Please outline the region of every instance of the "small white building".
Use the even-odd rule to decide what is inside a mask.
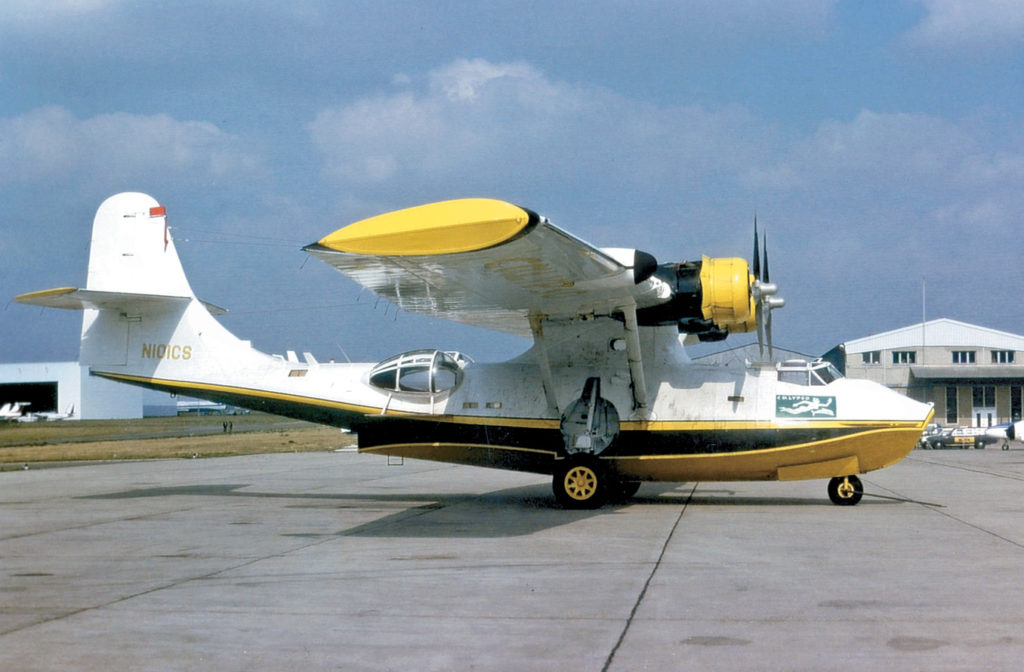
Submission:
[[[824,356],[847,376],[876,381],[920,401],[931,402],[935,405],[935,421],[943,424],[981,427],[1022,420],[1022,389],[1024,385],[1024,336],[942,318],[842,343]]]
[[[57,362],[53,363],[10,363],[0,364],[0,404],[8,402],[27,402],[24,412],[29,414],[49,412],[66,413],[71,412],[71,419],[114,419],[143,417],[143,390],[138,388],[91,376],[86,368],[75,362]]]

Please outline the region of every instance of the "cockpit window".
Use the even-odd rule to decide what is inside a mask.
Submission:
[[[778,373],[779,381],[806,386],[823,386],[843,377],[841,373],[830,363],[820,359],[812,361],[800,360],[787,360],[779,365]]]
[[[467,357],[459,353],[434,350],[419,350],[401,354],[385,360],[372,369],[369,375],[369,382],[373,386],[387,391],[417,393],[437,393],[452,390],[461,382],[462,370],[471,360]]]
[[[829,362],[821,362],[812,370],[812,385],[817,384],[826,385],[834,381],[843,377],[837,368]],[[815,378],[822,382],[819,383],[813,382]]]

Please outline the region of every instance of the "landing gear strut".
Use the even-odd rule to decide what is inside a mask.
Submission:
[[[830,499],[835,505],[844,506],[851,506],[857,504],[861,499],[863,495],[863,486],[859,478],[854,475],[843,477],[834,477],[829,481],[827,490]]]
[[[553,475],[553,489],[556,499],[563,507],[578,509],[597,509],[620,491],[628,490],[630,486],[620,487],[615,477],[598,456],[613,443],[619,433],[619,416],[613,404],[600,396],[600,377],[591,377],[586,380],[581,397],[573,402],[562,417],[560,427],[564,443],[566,457],[557,461]]]

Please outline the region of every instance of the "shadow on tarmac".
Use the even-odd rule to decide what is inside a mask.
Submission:
[[[826,498],[737,496],[734,490],[720,489],[693,492],[694,483],[652,483],[644,485],[638,494],[626,502],[612,503],[598,510],[565,510],[556,503],[547,485],[540,484],[482,493],[307,493],[247,491],[248,484],[204,484],[134,489],[104,494],[84,496],[78,499],[113,500],[170,497],[213,497],[292,500],[288,508],[377,509],[396,509],[370,522],[334,533],[339,536],[421,538],[491,538],[525,536],[597,516],[614,515],[628,505],[723,506],[783,507],[796,506],[833,506]],[[893,505],[899,502],[866,499],[859,506]]]

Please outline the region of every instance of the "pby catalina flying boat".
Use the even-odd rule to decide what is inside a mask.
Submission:
[[[843,379],[829,364],[820,361],[756,362],[741,370],[691,363],[683,343],[721,339],[732,333],[755,331],[771,351],[771,310],[782,306],[755,238],[753,268],[737,257],[659,264],[651,255],[631,249],[599,249],[569,234],[529,210],[496,200],[472,199],[441,202],[384,214],[346,226],[303,249],[404,310],[530,337],[534,345],[525,354],[504,363],[481,364],[460,353],[427,349],[401,354],[374,364],[320,363],[311,355],[267,355],[231,334],[213,317],[219,310],[198,300],[186,279],[167,225],[164,207],[148,195],[124,192],[103,202],[95,217],[86,287],[53,289],[18,296],[18,303],[84,310],[80,360],[97,377],[351,429],[363,452],[552,474],[555,498],[567,507],[588,508],[633,495],[642,481],[703,481],[829,479],[828,494],[836,504],[857,504],[864,490],[856,475],[893,464],[913,450],[933,409],[869,381]]]

